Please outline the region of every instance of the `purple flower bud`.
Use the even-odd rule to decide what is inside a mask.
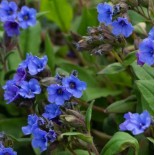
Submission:
[[[15,21],[6,21],[4,24],[4,29],[9,37],[18,36],[20,33],[19,24]]]

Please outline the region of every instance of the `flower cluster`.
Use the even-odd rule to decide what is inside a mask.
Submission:
[[[28,99],[33,99],[35,96],[36,95],[41,93],[41,88],[38,80],[35,76],[44,71],[47,63],[47,56],[45,56],[41,58],[39,58],[30,54],[27,54],[26,60],[23,61],[19,66],[15,75],[14,76],[12,80],[7,81],[7,82],[4,87],[3,85],[4,93],[4,98],[7,102],[8,104],[12,102],[17,102],[25,99],[30,100]]]
[[[25,136],[26,135],[32,134],[33,136],[32,142],[32,146],[35,148],[39,148],[41,151],[45,151],[47,149],[48,145],[48,143],[53,143],[56,139],[57,135],[53,129],[53,126],[52,119],[55,118],[61,114],[61,112],[58,106],[56,108],[55,106],[57,105],[53,104],[48,104],[50,105],[45,106],[45,114],[44,112],[43,117],[39,117],[35,114],[28,115],[28,125],[23,127],[22,126],[22,130]]]
[[[151,118],[150,114],[146,111],[144,111],[144,112],[140,114],[136,113],[132,114],[133,113],[129,112],[128,113],[124,115],[125,120],[126,119],[124,123],[123,121],[122,125],[121,123],[119,127],[121,131],[130,131],[134,134],[132,135],[137,135],[142,133],[150,126],[151,122]]]
[[[100,23],[104,23],[107,27],[109,24],[112,28],[112,33],[116,36],[117,36],[121,35],[125,37],[129,37],[132,33],[134,28],[133,27],[131,23],[127,20],[127,18],[122,17],[118,17],[117,19],[113,21],[113,16],[117,14],[117,12],[118,14],[120,9],[118,4],[113,7],[110,5],[106,3],[100,3],[99,5],[98,3],[97,10],[99,14],[98,15],[98,19]]]
[[[0,4],[0,21],[4,23],[4,29],[9,37],[11,37],[16,36],[20,34],[20,28],[25,29],[26,29],[31,26],[34,26],[36,23],[36,10],[32,8],[26,7],[28,6],[23,6],[19,12],[18,11],[18,7],[16,3],[14,2],[9,2],[5,0],[3,0]]]
[[[0,155],[17,155],[17,154],[13,149],[9,147],[4,147],[1,143],[0,145]]]
[[[147,38],[146,38],[141,42],[139,46],[139,50],[137,54],[136,53],[137,59],[137,64],[141,65],[141,66],[145,64],[145,63],[150,66],[154,64],[154,26],[150,31]]]
[[[68,101],[72,96],[78,98],[80,98],[82,95],[84,89],[85,91],[86,87],[86,83],[82,81],[79,80],[77,76],[73,72],[70,76],[66,77],[62,77],[59,75],[56,76],[56,78],[57,84],[52,84],[47,88],[48,94],[48,100],[50,103],[54,103],[58,105],[63,105],[65,101]]]

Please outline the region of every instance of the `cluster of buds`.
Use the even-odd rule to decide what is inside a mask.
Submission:
[[[86,51],[86,50],[91,52],[91,54],[100,55],[101,55],[112,50],[115,47],[119,47],[124,45],[124,41],[122,37],[121,36],[117,37],[112,34],[110,28],[106,26],[103,24],[99,25],[101,26],[95,27],[88,27],[88,32],[87,30],[88,36],[83,36],[81,40],[77,43],[76,44],[77,50],[82,51]]]

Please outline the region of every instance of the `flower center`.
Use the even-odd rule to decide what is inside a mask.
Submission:
[[[9,154],[11,153],[8,152],[4,153],[4,155],[11,155]]]
[[[57,91],[58,96],[59,95],[62,95],[63,93],[63,91],[60,87]]]
[[[122,20],[122,22],[121,20],[119,24],[122,26],[125,26],[126,25],[125,21]]]
[[[27,14],[28,15],[24,15],[23,19],[24,17],[24,20],[28,20],[29,19],[29,15]]]
[[[11,22],[10,25],[11,28],[17,28],[18,26],[19,25],[15,22]]]
[[[76,86],[75,82],[70,82],[69,86],[70,86],[71,89],[75,89],[76,87]]]
[[[13,11],[11,9],[7,11],[8,16],[9,15],[12,15],[13,13]]]

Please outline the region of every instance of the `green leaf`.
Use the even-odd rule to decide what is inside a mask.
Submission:
[[[123,151],[128,148],[132,147],[134,149],[135,155],[138,155],[139,149],[139,145],[137,140],[133,137],[127,133],[123,132],[118,132],[114,134],[114,135],[108,142],[104,147],[103,150],[102,150],[100,155],[114,155],[119,153]]]
[[[0,120],[0,131],[5,131],[5,133],[14,136],[12,137],[21,138],[19,137],[23,136],[23,134],[21,128],[23,126],[26,124],[26,119],[24,118],[13,118],[11,119],[4,119]]]
[[[78,29],[78,33],[80,33],[82,35],[86,35],[87,29],[89,26],[97,26],[98,24],[97,17],[97,13],[96,9],[89,9],[85,7],[83,9],[81,21]]]
[[[67,151],[60,151],[55,149],[55,150],[52,151],[52,155],[73,155],[71,152]],[[84,150],[76,149],[78,150],[74,150],[74,151],[76,154],[77,155],[94,155],[94,153],[89,154],[88,151]]]
[[[86,115],[85,120],[87,129],[90,134],[90,126],[92,114],[92,109],[94,101],[92,101],[89,106],[86,112]]]
[[[7,59],[8,59],[8,64],[9,70],[16,70],[18,66],[21,61],[21,59],[17,51],[15,51],[10,55],[9,56]]]
[[[39,22],[37,22],[37,24],[33,27],[31,27],[27,29],[22,31],[20,37],[20,45],[21,49],[23,52],[24,56],[26,56],[26,53],[29,52],[30,52],[35,55],[39,55],[38,54],[40,48],[41,38],[41,26]]]
[[[136,105],[135,96],[131,96],[123,100],[117,101],[113,103],[106,108],[106,112],[109,113],[125,113],[129,111],[131,112],[135,110]]]
[[[136,96],[139,98],[140,97],[140,98],[142,105],[143,110],[146,110],[147,109],[152,115],[154,111],[154,80],[139,80],[137,81],[136,82],[136,87],[139,92],[141,96],[140,96]]]
[[[60,139],[61,139],[65,136],[73,136],[77,137],[82,140],[88,143],[92,143],[92,137],[91,137],[88,135],[77,132],[67,132],[62,134],[57,138]]]
[[[67,32],[70,28],[71,22],[73,17],[73,13],[72,6],[66,1],[68,0],[41,0],[40,9],[40,10],[44,12],[45,11],[49,11],[49,13],[45,15],[48,19],[55,22],[63,31]]]
[[[147,138],[150,142],[154,144],[154,139],[151,137],[147,137]]]
[[[147,20],[145,18],[136,12],[132,10],[128,10],[128,14],[132,24],[135,25],[141,22],[145,22]]]
[[[126,68],[128,66],[136,60],[136,51],[132,51],[134,52],[130,52],[125,58],[123,62],[123,64]]]
[[[87,88],[82,97],[82,99],[86,101],[87,102],[88,102],[95,99],[102,97],[112,96],[116,96],[122,93],[122,91],[120,90],[114,90],[106,88],[95,87],[93,88],[92,86],[91,88]]]
[[[134,62],[131,66],[137,80],[138,79],[143,80],[147,80],[152,79],[150,80],[154,79],[154,69],[151,67],[145,64],[144,66],[140,66],[136,64],[138,63]]]
[[[46,35],[45,44],[45,52],[48,58],[48,65],[50,68],[52,72],[53,73],[54,73],[55,61],[55,56],[52,43],[48,34]]]
[[[114,74],[124,71],[125,69],[123,65],[119,63],[115,63],[111,64],[107,66],[102,70],[99,72],[97,73],[100,74]]]

